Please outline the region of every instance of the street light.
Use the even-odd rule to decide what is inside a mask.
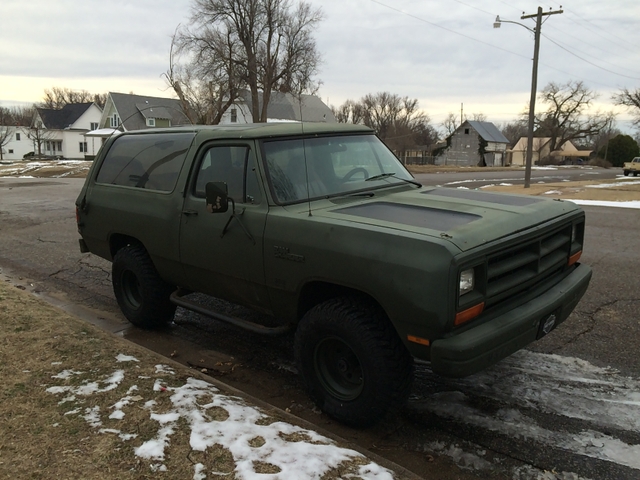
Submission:
[[[527,146],[525,168],[525,175],[524,188],[530,188],[533,146],[533,136],[535,116],[535,104],[537,88],[537,77],[541,27],[542,21],[542,16],[562,13],[562,10],[556,11],[543,12],[541,7],[538,7],[537,14],[533,15],[523,15],[520,19],[536,18],[536,27],[533,29],[523,24],[517,22],[505,20],[501,20],[498,14],[492,27],[499,29],[502,23],[511,23],[519,25],[525,28],[534,34],[535,41],[534,46],[534,52],[532,72],[531,91],[529,109]]]

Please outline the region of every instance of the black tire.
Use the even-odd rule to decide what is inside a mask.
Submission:
[[[357,427],[364,427],[374,424],[391,408],[400,407],[408,398],[413,378],[413,360],[382,310],[371,302],[349,297],[341,297],[328,300],[314,307],[304,316],[297,329],[295,341],[295,354],[298,367],[311,397],[321,410],[342,423]]]
[[[175,314],[176,306],[169,301],[170,294],[176,289],[161,279],[147,252],[141,245],[129,245],[118,250],[114,257],[112,267],[112,281],[114,293],[120,308],[127,319],[136,326],[144,328],[152,328],[162,326],[171,320]]]
[[[628,170],[624,170],[623,172],[624,176],[628,176],[630,172]]]

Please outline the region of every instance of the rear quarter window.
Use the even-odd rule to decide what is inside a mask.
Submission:
[[[189,148],[195,135],[194,131],[166,134],[124,135],[115,140],[108,152],[101,166],[96,179],[98,183],[169,192],[174,189]]]

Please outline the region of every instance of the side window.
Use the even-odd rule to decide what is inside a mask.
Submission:
[[[101,166],[96,179],[97,183],[109,184],[169,192],[174,189],[190,145],[195,135],[193,132],[177,133],[130,135],[123,135],[116,139],[109,150]]]
[[[260,203],[261,198],[255,163],[255,157],[251,149],[246,146],[215,146],[208,149],[204,154],[197,172],[194,194],[199,197],[205,197],[205,184],[213,181],[226,183],[228,194],[237,203]]]

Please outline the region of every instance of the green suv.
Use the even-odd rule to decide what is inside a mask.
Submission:
[[[295,330],[295,358],[313,401],[327,414],[350,425],[367,426],[407,399],[411,387],[413,360],[429,362],[436,374],[459,377],[484,369],[543,336],[568,317],[588,287],[592,269],[580,264],[585,226],[585,213],[572,202],[458,189],[422,187],[368,127],[342,124],[294,124],[290,123],[178,128],[128,132],[109,139],[98,155],[76,202],[81,248],[113,262],[112,279],[115,296],[124,315],[135,325],[150,328],[171,320],[178,305],[253,331],[273,335]],[[245,305],[273,318],[265,325],[213,311],[193,300],[193,291]]]

